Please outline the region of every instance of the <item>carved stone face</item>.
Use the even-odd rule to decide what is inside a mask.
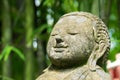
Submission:
[[[93,26],[94,26],[93,22],[89,19],[83,16],[67,16],[62,18],[56,23],[56,25],[54,27],[52,32],[51,33],[48,43],[47,48],[47,52],[50,59],[53,65],[55,65],[59,67],[63,67],[77,65],[81,65],[85,63],[88,59],[92,51],[95,44],[95,42],[93,30]]]

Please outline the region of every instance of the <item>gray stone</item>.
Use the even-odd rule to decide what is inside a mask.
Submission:
[[[69,13],[62,16],[55,25],[51,33],[47,46],[47,52],[52,64],[45,70],[43,74],[39,76],[36,80],[111,80],[109,74],[108,74],[104,71],[102,67],[105,65],[107,58],[108,53],[110,48],[110,41],[107,27],[106,26],[102,21],[102,20],[95,16],[89,13],[85,12],[71,12],[73,13]]]

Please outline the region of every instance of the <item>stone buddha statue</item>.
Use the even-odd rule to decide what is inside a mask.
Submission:
[[[85,12],[71,12],[73,13],[69,13],[62,16],[55,25],[51,33],[49,40],[48,39],[47,50],[48,56],[51,62],[51,64],[48,68],[44,70],[42,75],[41,75],[35,80],[111,80],[109,74],[108,74],[104,71],[103,66],[105,65],[110,48],[110,40],[107,27],[106,26],[102,21],[102,20],[95,16],[89,13]]]

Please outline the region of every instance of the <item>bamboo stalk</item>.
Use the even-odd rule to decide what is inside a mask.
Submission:
[[[33,57],[32,42],[33,29],[34,19],[34,12],[33,7],[34,1],[32,0],[25,0],[25,6],[26,4],[25,9],[25,13],[26,17],[25,18],[26,20],[25,23],[26,21],[25,26],[26,35],[25,33],[26,36],[25,43],[26,41],[25,48],[26,46],[25,51],[25,58],[26,56],[25,65],[25,79],[23,80],[33,80]]]
[[[2,0],[3,9],[2,12],[2,44],[3,42],[2,46],[4,50],[4,47],[11,44],[12,37],[11,28],[11,22],[10,15],[10,11],[9,6],[10,8],[8,0]],[[5,77],[10,77],[11,73],[10,75],[11,71],[10,66],[10,60],[11,62],[10,57],[5,61],[3,61],[2,68],[2,72],[3,80],[6,80]]]

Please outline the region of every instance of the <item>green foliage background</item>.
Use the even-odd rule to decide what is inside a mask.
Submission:
[[[115,60],[115,54],[119,53],[120,51],[120,25],[120,4],[120,0],[0,0],[0,51],[0,80],[35,80],[42,72],[42,70],[46,68],[50,63],[46,54],[46,46],[49,35],[54,25],[60,17],[61,16],[66,13],[76,11],[83,11],[92,13],[100,17],[105,23],[108,26],[109,32],[111,39],[111,49],[108,58],[113,61]],[[33,43],[36,44],[37,48],[33,46]]]

